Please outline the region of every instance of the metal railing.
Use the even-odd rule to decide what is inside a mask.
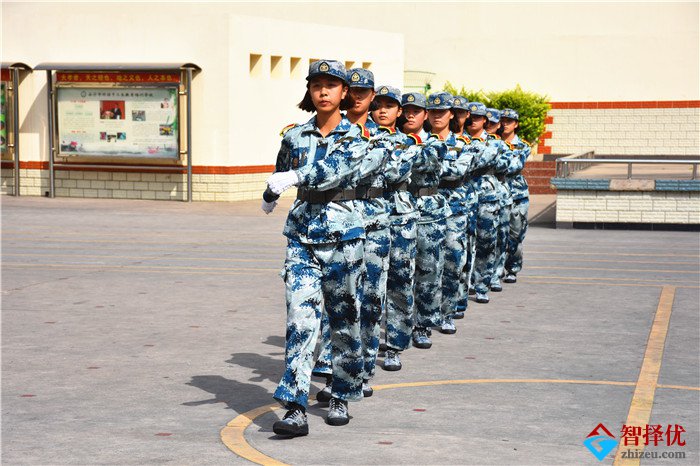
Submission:
[[[641,158],[629,159],[605,158],[595,158],[593,150],[586,152],[556,159],[556,177],[561,178],[565,178],[569,177],[574,173],[589,167],[595,164],[627,164],[627,179],[631,179],[633,174],[633,165],[637,164],[654,165],[692,165],[692,174],[690,179],[694,180],[698,179],[698,165],[700,165],[700,158],[696,160],[685,160],[658,158],[659,159],[645,159]]]

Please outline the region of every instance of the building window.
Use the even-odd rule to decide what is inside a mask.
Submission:
[[[301,66],[301,58],[299,57],[290,57],[290,76],[291,78],[295,78],[302,77],[303,75],[303,70]]]
[[[278,79],[283,76],[282,67],[283,67],[282,62],[282,56],[270,56],[270,71],[272,79]]]
[[[249,72],[250,76],[254,77],[258,77],[262,75],[262,54],[252,54],[251,52],[249,62]]]

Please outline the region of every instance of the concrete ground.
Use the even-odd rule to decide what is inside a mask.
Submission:
[[[310,436],[289,440],[273,435],[270,425],[284,413],[267,407],[283,369],[285,311],[283,284],[278,275],[283,262],[285,241],[281,233],[288,201],[269,217],[258,212],[258,203],[195,203],[15,197],[3,196],[2,201],[2,464],[250,464],[250,459],[262,463],[321,464],[600,464],[582,442],[600,422],[620,441],[623,424],[682,426],[684,446],[661,444],[646,446],[645,453],[684,453],[685,459],[642,460],[642,464],[700,464],[700,315],[699,302],[700,244],[697,233],[588,230],[555,230],[550,226],[553,197],[534,196],[531,215],[535,220],[526,239],[524,272],[486,305],[471,302],[455,336],[435,334],[431,350],[411,349],[403,354],[404,369],[392,373],[377,369],[374,397],[350,405],[351,423],[343,428],[324,424],[325,407],[310,403]],[[614,449],[602,463],[613,463]],[[315,380],[312,394],[322,385]]]

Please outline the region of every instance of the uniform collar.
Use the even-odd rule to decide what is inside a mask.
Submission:
[[[343,113],[340,123],[327,135],[329,136],[333,134],[340,133],[340,134],[347,133],[351,129],[352,125],[345,115]],[[316,116],[314,115],[304,126],[302,132],[307,133],[311,132],[316,133],[320,135],[316,123]]]

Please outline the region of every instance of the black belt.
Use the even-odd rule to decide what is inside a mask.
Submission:
[[[404,181],[398,183],[388,184],[386,190],[387,192],[406,191],[408,190],[409,186],[409,185],[408,181]]]
[[[456,189],[462,187],[464,183],[462,179],[458,179],[456,180],[441,180],[439,183],[438,188],[443,189]]]
[[[495,170],[493,168],[489,167],[488,168],[484,168],[473,171],[470,175],[473,179],[474,178],[486,175],[493,175],[495,174]]]
[[[301,201],[312,203],[327,203],[337,201],[354,200],[359,199],[363,200],[383,197],[384,192],[383,188],[365,187],[359,187],[356,189],[332,189],[324,191],[319,191],[302,188],[298,189],[297,194],[297,199]]]
[[[430,196],[438,193],[438,187],[420,187],[412,185],[409,185],[408,189],[414,197]]]
[[[379,187],[357,187],[356,190],[356,199],[361,199],[365,200],[383,197],[384,193],[384,189]]]
[[[297,190],[297,199],[301,201],[312,203],[327,203],[335,201],[353,200],[357,198],[357,194],[355,189],[332,189],[324,191],[319,191],[302,188]]]

